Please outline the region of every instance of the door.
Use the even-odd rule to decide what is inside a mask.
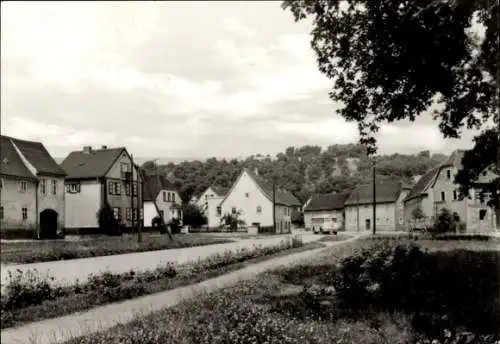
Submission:
[[[58,214],[55,210],[51,209],[44,209],[40,214],[40,239],[52,239],[57,238],[58,220]]]
[[[366,230],[370,230],[371,228],[371,221],[370,219],[366,219],[365,222],[365,228]]]

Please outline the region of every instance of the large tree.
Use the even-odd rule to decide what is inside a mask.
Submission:
[[[473,169],[474,173],[461,173],[459,179],[465,193],[479,173],[475,167],[495,165],[500,155],[498,144],[499,126],[499,0],[378,0],[339,1],[331,0],[284,0],[282,7],[291,11],[296,21],[308,18],[313,22],[311,46],[316,54],[319,70],[332,80],[331,99],[342,104],[339,112],[346,120],[358,123],[362,143],[366,145],[370,154],[376,153],[376,142],[375,135],[382,123],[405,119],[412,121],[424,113],[431,113],[445,138],[459,138],[464,128],[483,130],[475,140],[476,146],[463,162],[465,170]]]

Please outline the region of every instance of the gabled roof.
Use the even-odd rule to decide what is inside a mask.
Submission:
[[[319,194],[313,195],[310,201],[304,209],[304,212],[317,211],[323,211],[340,210],[344,208],[344,204],[347,199],[350,195],[347,193],[337,193],[333,194]]]
[[[38,174],[46,174],[64,177],[66,174],[64,170],[58,165],[46,149],[42,143],[38,142],[23,140],[2,135],[1,138],[1,150],[0,148],[2,158],[1,163],[1,173],[3,174],[27,178],[36,178],[24,163],[17,151],[15,147],[17,147],[26,160],[35,168]]]
[[[398,182],[381,182],[376,184],[376,203],[391,203],[396,202],[400,195],[402,190],[402,183]],[[366,184],[358,187],[350,194],[349,198],[345,201],[345,206],[351,205],[372,204],[373,200],[373,184]]]
[[[408,195],[404,200],[404,202],[423,195],[424,194],[426,190],[428,185],[429,185],[434,181],[438,174],[440,170],[440,166],[438,166],[426,172],[416,183],[413,187]]]
[[[405,202],[410,200],[424,195],[426,191],[429,186],[434,186],[441,170],[444,168],[453,166],[460,170],[462,164],[461,162],[465,152],[464,150],[456,150],[443,162],[438,166],[427,171],[417,182],[411,190],[407,197],[403,201]]]
[[[149,175],[145,176],[144,187],[144,201],[151,201],[155,200],[158,195],[162,190],[177,191],[176,187],[170,182],[162,175]]]
[[[275,197],[275,203],[280,205],[291,206],[300,206],[301,204],[300,202],[293,194],[286,190],[276,188]],[[244,169],[248,175],[254,180],[265,195],[265,196],[271,200],[273,199],[273,188],[272,184],[268,182],[261,177],[252,172],[248,169]]]
[[[61,167],[66,171],[68,179],[79,179],[104,177],[108,171],[125,149],[123,146],[118,148],[104,149],[93,149],[88,153],[81,151],[73,151],[67,156],[61,164]]]

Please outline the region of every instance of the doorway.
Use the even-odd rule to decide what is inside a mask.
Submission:
[[[371,228],[371,221],[370,219],[366,219],[365,222],[365,230],[370,230]]]
[[[51,209],[44,209],[40,214],[40,239],[53,239],[57,238],[58,220],[58,214],[55,210]]]

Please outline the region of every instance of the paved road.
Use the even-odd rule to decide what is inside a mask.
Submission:
[[[266,238],[267,239],[246,239],[231,243],[220,244],[186,248],[136,253],[60,261],[27,264],[5,265],[1,265],[1,281],[3,285],[6,280],[9,271],[14,271],[18,269],[24,271],[32,269],[36,269],[39,273],[54,276],[54,284],[61,284],[65,285],[74,283],[77,279],[81,281],[86,279],[90,274],[108,271],[114,273],[124,273],[133,270],[137,271],[153,269],[161,264],[165,264],[168,262],[180,264],[196,261],[217,253],[222,253],[228,250],[234,251],[245,247],[250,248],[255,245],[268,246],[278,245],[283,240],[291,240],[292,235],[280,235]],[[305,233],[301,233],[304,244],[318,239],[322,236]]]
[[[265,271],[274,269],[280,266],[293,264],[312,257],[326,248],[321,248],[272,259],[249,266],[243,269],[189,286],[121,302],[100,307],[84,312],[58,318],[50,319],[25,325],[17,328],[1,330],[1,344],[28,343],[63,343],[72,338],[107,329],[121,323],[129,322],[139,315],[144,316],[168,307],[174,306],[182,300],[194,297],[202,292],[209,292],[234,285],[240,281],[250,279]],[[357,237],[338,242],[325,242],[329,247],[343,245],[356,239]]]

